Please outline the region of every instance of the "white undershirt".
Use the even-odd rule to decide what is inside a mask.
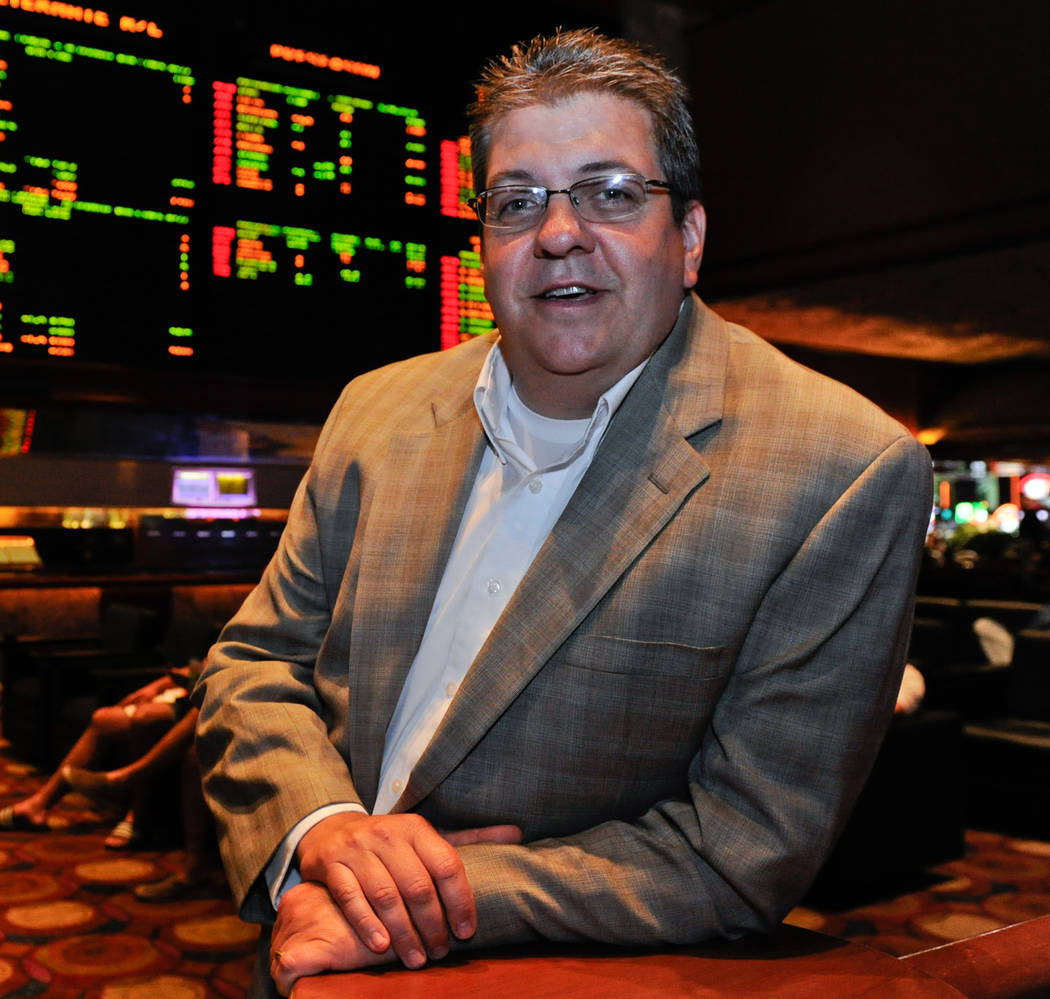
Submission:
[[[378,792],[372,814],[388,813],[408,783],[409,775],[436,731],[477,654],[589,466],[611,418],[645,366],[644,361],[601,396],[590,419],[557,420],[532,412],[519,399],[497,344],[487,357],[474,389],[474,401],[490,446],[486,448],[419,648],[387,730]],[[353,803],[337,803],[313,812],[292,828],[265,871],[275,905],[279,894],[299,881],[297,873],[290,868],[299,839],[317,822],[339,811],[364,809]]]

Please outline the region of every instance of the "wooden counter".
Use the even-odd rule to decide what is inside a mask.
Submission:
[[[292,991],[292,999],[441,999],[664,999],[740,999],[745,996],[766,999],[959,999],[964,995],[949,984],[878,950],[785,924],[773,937],[730,944],[719,944],[657,952],[594,947],[540,947],[457,954],[417,972],[397,966],[301,979]]]

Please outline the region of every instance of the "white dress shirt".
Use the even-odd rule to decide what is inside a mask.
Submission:
[[[473,661],[590,464],[612,416],[645,366],[644,361],[601,396],[590,419],[557,420],[532,412],[519,400],[498,344],[491,349],[474,390],[474,400],[488,443],[433,605],[424,636],[387,729],[378,793],[372,814],[389,813],[406,786],[412,770],[440,724]],[[316,823],[338,811],[365,810],[353,803],[336,803],[309,814],[291,830],[268,865],[266,875],[275,905],[280,895],[300,879],[291,864],[298,841]]]

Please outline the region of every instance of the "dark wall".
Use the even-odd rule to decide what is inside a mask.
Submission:
[[[1047,126],[1050,92],[1050,7],[1039,0],[853,0],[771,0],[736,8],[698,26],[689,35],[689,74],[705,161],[709,216],[708,279],[717,289],[737,289],[1022,241],[1050,233],[1050,143]]]

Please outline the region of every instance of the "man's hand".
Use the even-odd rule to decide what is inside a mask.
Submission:
[[[396,960],[392,950],[378,955],[363,945],[324,886],[304,881],[285,893],[278,908],[271,941],[269,970],[280,994],[287,996],[298,978],[328,971],[346,971]]]
[[[331,816],[311,828],[298,844],[297,857],[302,878],[324,885],[359,942],[374,955],[385,955],[391,950],[409,968],[421,968],[429,958],[442,958],[450,951],[449,927],[458,939],[469,939],[477,929],[473,893],[455,847],[478,842],[520,843],[522,834],[516,826],[500,826],[441,833],[420,816],[411,813],[371,816],[352,811]]]

